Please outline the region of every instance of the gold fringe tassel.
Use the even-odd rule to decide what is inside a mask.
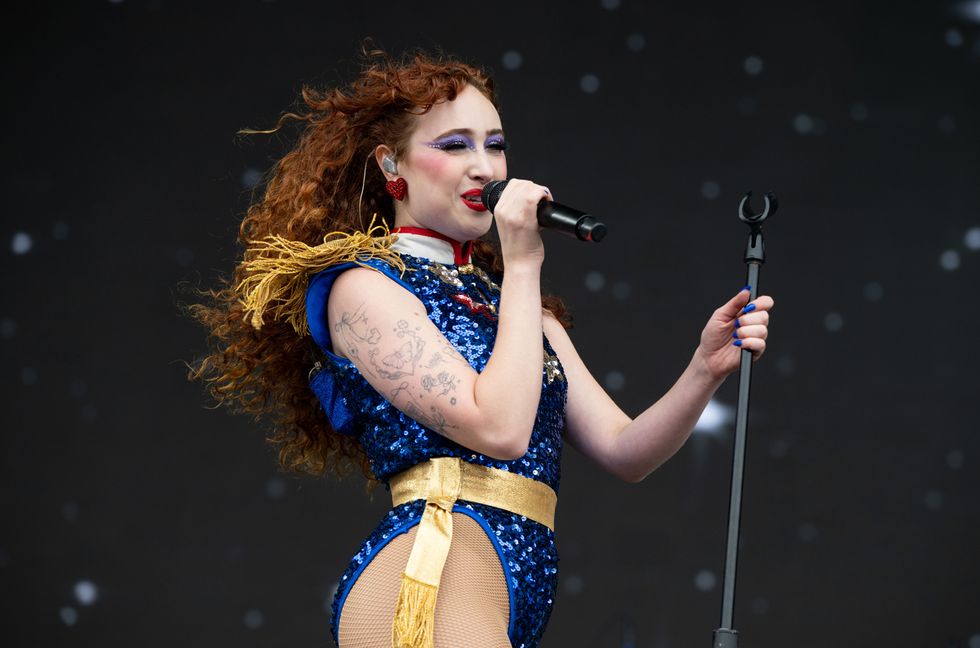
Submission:
[[[402,574],[402,578],[392,631],[392,648],[434,648],[434,621],[438,587],[412,578],[406,574]]]
[[[335,232],[325,235],[322,244],[314,246],[276,236],[268,236],[259,241],[249,241],[244,264],[247,274],[235,289],[244,296],[241,300],[246,316],[257,330],[262,327],[266,312],[274,319],[288,322],[301,336],[309,333],[306,319],[305,299],[309,276],[332,266],[348,262],[361,263],[370,259],[378,259],[387,262],[404,274],[405,267],[398,254],[389,249],[395,238],[384,223],[376,225],[373,217],[367,231],[350,234]]]

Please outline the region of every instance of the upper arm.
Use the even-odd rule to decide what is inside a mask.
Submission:
[[[614,466],[613,449],[618,433],[632,421],[607,394],[582,361],[565,329],[549,312],[545,311],[542,329],[559,358],[566,376],[568,388],[566,411],[566,436],[570,444],[604,468],[611,471]]]
[[[377,271],[365,268],[355,268],[342,273],[334,284],[329,297],[327,311],[328,324],[335,354],[348,358],[371,385],[398,409],[423,425],[475,451],[492,456],[500,454],[491,440],[479,435],[481,417],[475,401],[475,385],[478,374],[429,319],[425,307],[417,297]]]

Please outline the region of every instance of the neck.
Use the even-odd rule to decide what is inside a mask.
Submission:
[[[395,251],[415,256],[427,258],[441,263],[461,265],[469,263],[473,241],[459,242],[436,231],[420,227],[396,227],[390,231],[398,236],[398,240],[391,246]]]

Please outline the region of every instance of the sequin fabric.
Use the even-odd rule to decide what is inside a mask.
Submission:
[[[391,476],[432,457],[459,457],[469,462],[513,472],[546,483],[558,492],[567,384],[552,346],[544,338],[542,358],[542,393],[527,453],[517,460],[501,461],[474,452],[415,422],[376,392],[351,362],[328,353],[325,367],[314,379],[314,392],[327,393],[317,382],[330,380],[333,384],[329,391],[339,393],[353,417],[352,429],[365,451],[377,478],[386,483]],[[399,280],[424,303],[429,318],[478,373],[482,371],[491,356],[497,329],[496,315],[500,278],[449,265],[440,265],[423,258],[401,255],[408,270]],[[557,580],[557,556],[553,532],[544,526],[495,507],[460,501],[457,505],[465,507],[485,523],[505,560],[504,568],[512,598],[511,644],[521,648],[537,646],[551,613]],[[391,538],[412,528],[422,516],[423,499],[392,508],[359,549],[341,578],[333,603],[332,631],[336,640],[342,602],[360,571]],[[371,264],[398,281],[398,274],[382,262]],[[473,301],[487,307],[474,309]],[[471,299],[458,299],[460,293]]]

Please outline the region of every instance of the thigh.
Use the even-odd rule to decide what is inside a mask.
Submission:
[[[490,648],[511,648],[507,634],[510,604],[505,575],[496,550],[481,526],[466,514],[453,513],[453,539],[442,577],[436,605],[434,638],[436,648],[457,648],[468,645],[478,645]],[[373,558],[354,583],[340,611],[338,633],[340,648],[382,648],[390,646],[392,622],[402,576],[418,527],[392,540]]]

